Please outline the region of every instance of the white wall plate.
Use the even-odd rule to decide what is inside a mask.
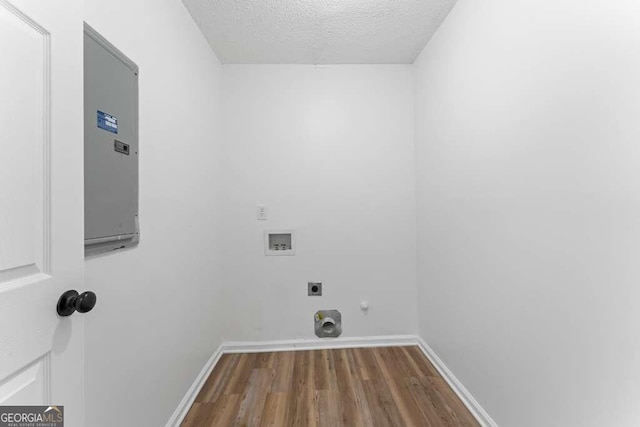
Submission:
[[[296,251],[296,235],[295,230],[289,229],[284,230],[265,230],[264,235],[264,250],[266,256],[288,256],[295,255]]]

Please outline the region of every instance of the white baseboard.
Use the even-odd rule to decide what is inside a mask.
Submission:
[[[224,353],[222,344],[213,354],[209,359],[189,389],[172,415],[166,425],[166,427],[179,427],[195,400],[198,394],[221,357]]]
[[[392,336],[352,337],[316,339],[298,339],[274,341],[250,342],[226,342],[222,345],[224,353],[248,353],[301,350],[331,349],[346,348],[371,347],[399,346],[408,345],[417,345],[417,337],[414,335],[394,335]]]
[[[167,423],[165,427],[179,427],[186,416],[200,390],[222,355],[226,353],[249,353],[304,350],[352,348],[417,345],[481,425],[488,427],[497,427],[497,425],[436,354],[420,337],[413,335],[395,335],[393,336],[356,337],[349,337],[332,339],[292,340],[252,342],[225,342],[219,347],[207,362],[187,392]]]
[[[498,427],[496,423],[455,376],[448,368],[438,356],[427,344],[422,338],[417,337],[417,342],[419,347],[435,368],[465,405],[480,424],[486,427]]]

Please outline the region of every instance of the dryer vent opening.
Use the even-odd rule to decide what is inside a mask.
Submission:
[[[320,310],[314,314],[314,327],[316,336],[323,338],[333,338],[338,337],[342,334],[341,313],[337,310]]]

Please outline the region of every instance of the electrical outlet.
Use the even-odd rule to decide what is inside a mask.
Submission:
[[[322,296],[322,282],[316,281],[312,282],[308,282],[308,296]]]
[[[267,210],[266,206],[262,205],[258,205],[257,208],[256,214],[257,220],[267,220]]]

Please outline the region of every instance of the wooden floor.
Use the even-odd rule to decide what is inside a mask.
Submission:
[[[417,347],[397,347],[278,352],[274,353],[232,354],[223,355],[199,394],[184,421],[183,426],[377,426],[478,426],[477,422]]]

